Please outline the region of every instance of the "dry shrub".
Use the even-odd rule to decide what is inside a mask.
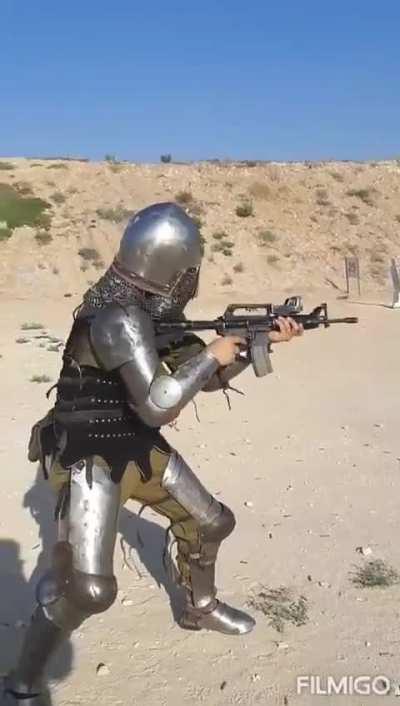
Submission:
[[[265,183],[256,181],[252,183],[249,189],[249,193],[255,198],[261,200],[268,200],[272,197],[272,192],[270,186]]]
[[[345,214],[345,215],[351,225],[358,225],[359,223],[359,217],[357,213],[351,212],[349,212]]]
[[[269,180],[273,182],[279,182],[281,178],[281,172],[278,166],[273,164],[270,164],[266,169],[266,173],[268,177]]]

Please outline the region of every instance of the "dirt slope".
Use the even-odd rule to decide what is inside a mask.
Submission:
[[[186,207],[201,220],[206,255],[201,284],[206,293],[216,293],[234,288],[252,295],[272,287],[288,290],[344,286],[343,256],[359,254],[364,290],[375,290],[388,285],[388,260],[399,253],[400,211],[400,162],[357,163],[237,164],[138,165],[127,163],[88,163],[82,162],[14,159],[0,162],[0,183],[13,185],[50,203],[51,224],[46,236],[37,228],[18,227],[9,239],[1,241],[0,291],[4,293],[16,292],[23,297],[46,293],[51,296],[82,292],[111,260],[129,213],[155,201],[181,199]],[[236,208],[248,204],[253,214],[245,217],[236,214]],[[13,169],[1,169],[2,164],[12,165]]]

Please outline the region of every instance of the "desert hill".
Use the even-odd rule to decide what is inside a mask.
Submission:
[[[0,159],[0,292],[19,296],[80,294],[110,262],[130,213],[154,201],[177,200],[199,220],[205,244],[205,260],[202,278],[203,291],[216,293],[233,289],[253,295],[265,289],[296,291],[340,287],[344,285],[343,260],[345,255],[359,255],[364,292],[388,286],[388,260],[399,253],[400,211],[400,161],[359,163],[346,162],[300,163],[212,162],[148,165],[120,162],[111,159],[101,162],[13,159]]]

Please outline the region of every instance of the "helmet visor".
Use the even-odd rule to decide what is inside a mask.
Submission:
[[[183,272],[180,272],[172,288],[171,295],[170,295],[174,302],[178,303],[183,306],[184,306],[193,298],[197,297],[199,286],[199,281],[200,267],[189,268]]]

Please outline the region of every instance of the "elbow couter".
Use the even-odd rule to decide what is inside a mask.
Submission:
[[[178,412],[170,410],[167,411],[165,410],[153,408],[154,409],[135,409],[136,413],[140,418],[143,423],[147,426],[151,428],[158,428],[165,425],[170,423],[178,416]]]

